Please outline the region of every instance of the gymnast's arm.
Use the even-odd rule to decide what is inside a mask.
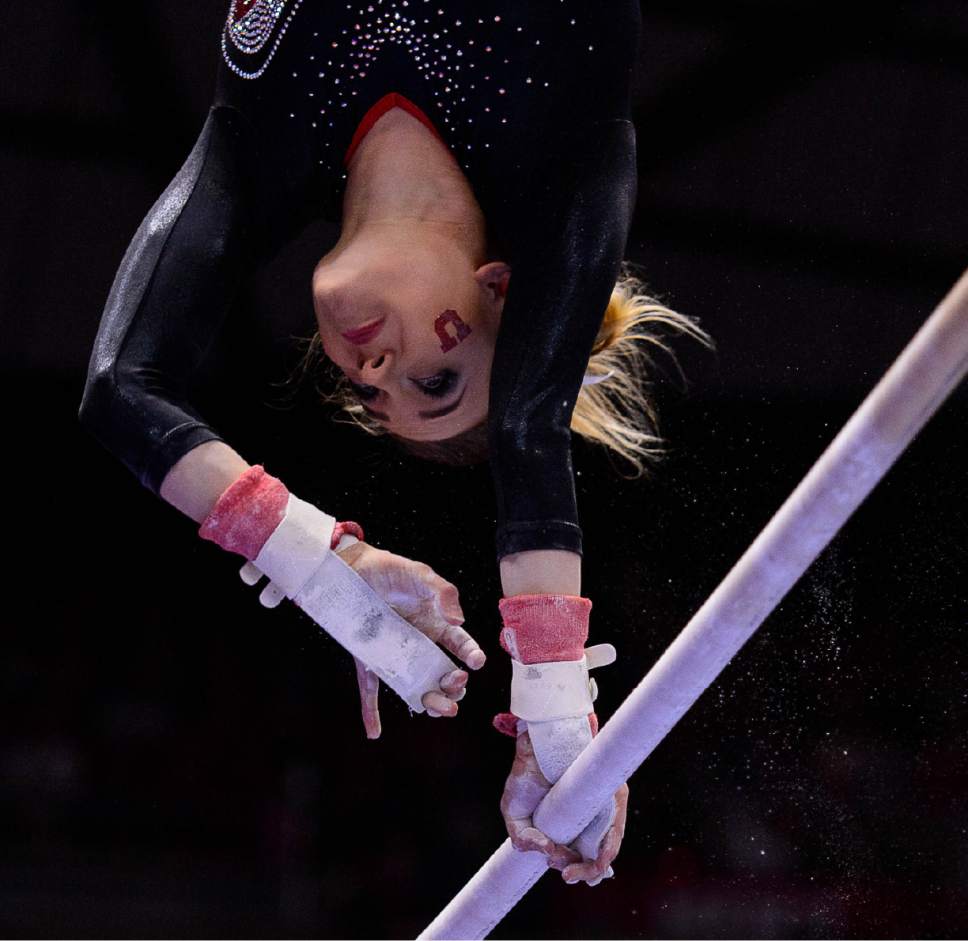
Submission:
[[[489,406],[489,443],[498,514],[496,546],[504,594],[543,593],[580,594],[581,531],[578,520],[572,464],[570,420],[592,348],[622,263],[637,192],[635,125],[625,119],[613,119],[569,132],[543,172],[532,172],[514,197],[522,208],[511,275],[494,356]]]
[[[188,401],[190,381],[216,337],[238,287],[251,266],[263,260],[304,221],[314,200],[306,196],[305,148],[289,145],[285,135],[272,134],[272,148],[257,146],[253,123],[233,106],[215,104],[187,161],[143,222],[126,253],[109,296],[95,344],[80,412],[81,422],[151,490],[203,526],[198,534],[253,562],[272,535],[285,525],[292,496],[282,482],[249,465],[209,426]],[[396,608],[418,630],[477,670],[486,659],[476,643],[459,625],[464,621],[456,588],[424,564],[367,545],[355,523],[342,524],[301,500],[302,509],[284,531],[289,541],[296,529],[301,551],[337,549],[346,564],[383,599],[392,589]],[[395,689],[413,706],[415,698],[438,715],[455,716],[468,677],[431,646],[414,647],[409,635],[397,633],[410,653],[388,646],[365,661],[356,659],[364,719],[369,737],[379,737],[378,668],[390,669],[386,657],[402,657],[407,667],[394,666],[389,675],[401,678]],[[304,611],[321,625],[320,610],[338,605],[342,614],[355,617],[352,590],[331,597],[324,590],[305,597]],[[276,573],[291,574],[290,553],[276,548],[261,571],[277,582]],[[423,673],[439,666],[442,674],[427,685]]]
[[[227,105],[212,106],[196,143],[182,168],[149,212],[128,247],[107,300],[92,354],[78,418],[90,433],[127,466],[148,489],[200,522],[221,492],[248,467],[188,401],[189,385],[218,333],[238,289],[252,265],[264,259],[277,239],[267,237],[260,180],[264,172],[252,124],[240,111]],[[176,463],[180,472],[165,480]]]
[[[516,755],[502,795],[501,809],[509,835],[516,849],[542,851],[567,882],[586,880],[591,886],[612,875],[611,863],[619,850],[627,814],[628,786],[624,785],[569,846],[558,844],[535,828],[533,814],[543,796],[594,736],[598,718],[581,697],[590,693],[587,674],[553,672],[571,661],[581,660],[589,634],[590,600],[580,595],[581,543],[571,459],[571,417],[589,357],[621,265],[637,191],[634,125],[623,119],[596,122],[567,134],[568,146],[551,149],[552,161],[534,169],[518,194],[524,208],[522,239],[511,256],[511,273],[492,367],[489,438],[498,509],[497,549],[503,591],[501,643],[514,662],[511,712],[495,717],[495,727],[516,738]],[[567,688],[576,700],[562,715],[555,694]],[[549,664],[553,670],[522,670],[522,664]]]

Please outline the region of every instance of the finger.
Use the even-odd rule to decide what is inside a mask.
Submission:
[[[459,602],[459,593],[456,587],[435,573],[433,579],[432,586],[435,591],[437,605],[440,615],[450,624],[459,625],[464,623],[466,618]]]
[[[615,859],[619,851],[623,837],[622,831],[618,828],[613,826],[609,831],[603,842],[602,849],[597,861],[601,869],[607,869]]]
[[[450,717],[456,716],[459,708],[456,702],[450,699],[442,693],[438,691],[429,691],[423,695],[421,700],[429,715],[433,717],[439,717],[443,716]]]
[[[416,581],[416,587],[421,597],[430,602],[428,614],[432,616],[434,623],[426,625],[426,629],[441,629],[448,625],[458,625],[464,623],[465,617],[459,602],[459,594],[456,587],[436,573],[432,567],[424,563],[413,562],[410,573]]]
[[[562,872],[567,866],[581,861],[581,855],[571,848],[562,844],[555,844],[555,851],[550,856],[548,862],[548,867]]]
[[[422,565],[418,573],[423,584],[433,593],[434,623],[416,622],[418,627],[431,633],[434,639],[473,670],[481,669],[487,659],[477,642],[461,627],[465,619],[459,603],[459,596],[457,588],[437,574],[431,567]]]
[[[594,881],[589,881],[589,885],[594,885],[603,878],[608,878],[613,875],[612,864],[618,853],[622,839],[622,833],[613,827],[608,833],[602,843],[602,849],[595,863],[596,868],[602,875]]]
[[[381,731],[381,724],[378,705],[379,677],[371,671],[358,659],[354,657],[361,702],[361,711],[367,737],[371,739],[379,738]]]
[[[509,835],[513,846],[519,852],[535,851],[544,854],[548,859],[549,867],[560,869],[581,859],[580,855],[567,846],[555,843],[546,834],[534,827],[528,819],[508,822]]]
[[[468,679],[468,675],[466,671],[460,670],[454,670],[440,679],[440,686],[443,691],[448,697],[456,701],[462,698]]]
[[[596,885],[604,879],[615,875],[611,865],[618,853],[622,839],[622,831],[613,825],[602,842],[602,848],[597,859],[568,866],[562,872],[563,879],[570,884],[582,880],[587,881],[589,885]]]
[[[627,784],[623,784],[615,796],[616,812],[612,825],[601,840],[597,857],[594,861],[585,861],[592,866],[590,878],[580,874],[576,877],[574,871],[570,871],[568,881],[574,882],[580,879],[585,879],[589,885],[596,885],[605,878],[610,878],[614,873],[611,865],[618,853],[624,836],[624,832],[628,790]]]
[[[595,886],[605,879],[613,878],[614,872],[613,868],[610,865],[601,876],[593,880],[589,880],[587,884],[590,886]]]
[[[574,884],[579,881],[584,881],[596,884],[604,877],[605,870],[599,867],[596,861],[588,861],[581,863],[576,863],[566,866],[562,871],[562,877],[565,882],[569,884]]]
[[[612,825],[619,830],[620,834],[624,834],[626,823],[629,792],[628,784],[624,783],[615,794],[616,810],[616,814]]]
[[[472,670],[478,670],[483,666],[486,660],[486,656],[477,643],[463,628],[455,624],[446,624],[437,641]]]

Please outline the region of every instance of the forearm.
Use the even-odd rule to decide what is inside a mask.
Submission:
[[[580,556],[582,549],[571,454],[573,414],[592,350],[620,270],[635,202],[637,179],[634,126],[628,120],[612,120],[569,132],[558,146],[562,159],[547,163],[533,199],[529,195],[532,177],[523,182],[520,197],[534,210],[513,237],[514,266],[495,346],[489,395],[489,452],[497,504],[496,550],[499,561],[511,555],[545,550]],[[539,584],[577,583],[578,561],[573,559],[564,573],[553,558],[536,576]],[[534,583],[529,572],[523,573],[527,583]]]
[[[208,441],[184,454],[172,467],[163,480],[159,495],[168,503],[200,524],[208,515],[222,493],[250,467],[231,447],[221,441]]]
[[[576,553],[560,550],[530,550],[504,556],[500,562],[500,573],[504,597],[525,594],[552,594],[581,595],[581,556]]]
[[[261,232],[260,189],[255,180],[258,155],[254,132],[240,115],[228,108],[212,108],[187,161],[146,216],[129,245],[114,280],[94,342],[79,418],[88,431],[155,494],[178,459],[221,437],[192,404],[194,386],[204,368],[209,350],[216,344],[236,292],[263,253],[257,233]]]
[[[209,441],[186,453],[171,469],[162,483],[160,494],[165,501],[199,523],[203,522],[221,494],[251,466],[223,441]],[[575,553],[557,550],[534,550],[507,555],[501,560],[500,567],[503,594],[507,597],[522,594],[581,594],[581,556]]]

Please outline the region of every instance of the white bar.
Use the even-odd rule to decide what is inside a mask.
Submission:
[[[968,269],[743,556],[597,736],[550,791],[534,814],[535,825],[556,842],[569,844],[654,749],[774,609],[968,371]],[[423,933],[421,939],[480,939],[486,936],[547,869],[541,853],[517,853],[507,839]]]

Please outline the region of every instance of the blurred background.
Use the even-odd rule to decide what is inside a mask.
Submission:
[[[332,420],[309,387],[284,386],[313,327],[308,277],[337,232],[315,226],[254,278],[198,384],[198,408],[240,453],[338,517],[360,520],[371,543],[428,563],[459,587],[468,626],[491,656],[453,722],[414,717],[384,690],[382,740],[365,740],[351,659],[291,605],[267,612],[237,576],[238,561],[197,537],[193,523],[153,496],[78,426],[76,414],[100,314],[127,243],[194,143],[211,98],[226,4],[37,1],[8,7],[0,71],[0,298],[7,582],[0,683],[0,932],[26,936],[411,937],[424,927],[505,836],[497,805],[514,746],[489,726],[508,701],[510,669],[497,644],[499,584],[493,549],[493,499],[488,468],[450,469],[419,462]],[[629,253],[658,297],[699,319],[719,343],[715,355],[684,341],[676,346],[687,383],[666,359],[653,384],[670,453],[646,479],[626,480],[627,466],[575,440],[576,480],[585,538],[583,593],[593,599],[592,641],[616,643],[621,659],[600,676],[599,714],[606,720],[725,574],[958,277],[968,261],[968,7],[954,0],[878,3],[646,2],[634,100],[641,177]],[[614,879],[593,889],[546,876],[495,931],[494,937],[616,938],[961,937],[968,931],[968,506],[968,396],[964,387],[949,400],[765,625],[633,778],[627,832]]]

